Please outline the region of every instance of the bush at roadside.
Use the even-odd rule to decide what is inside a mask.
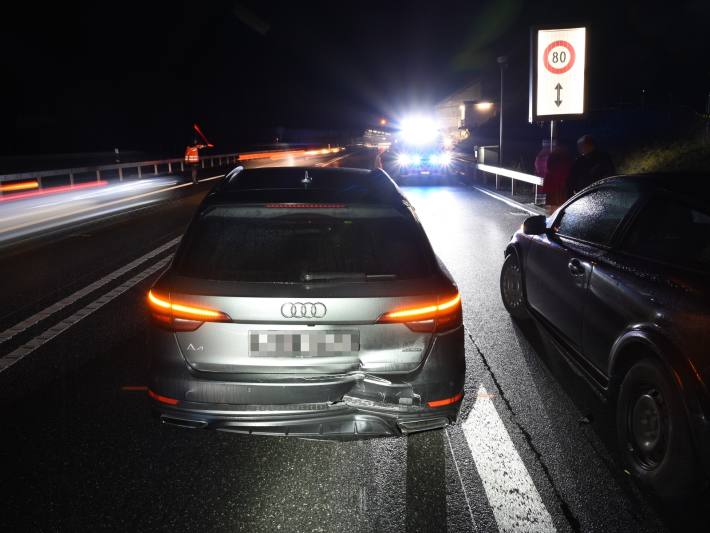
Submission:
[[[700,139],[679,141],[669,144],[644,147],[629,154],[621,160],[617,170],[620,173],[681,172],[710,172],[710,142]]]

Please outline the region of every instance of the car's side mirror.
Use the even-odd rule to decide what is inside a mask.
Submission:
[[[537,215],[528,218],[524,221],[523,226],[523,233],[527,235],[541,235],[547,232],[547,228],[546,221],[546,217],[542,215]]]

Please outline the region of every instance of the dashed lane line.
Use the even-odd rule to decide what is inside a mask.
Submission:
[[[148,277],[166,266],[172,257],[166,257],[141,272],[73,314],[46,330],[42,333],[0,359],[0,373],[6,370],[26,357],[33,352],[82,320],[92,314]]]

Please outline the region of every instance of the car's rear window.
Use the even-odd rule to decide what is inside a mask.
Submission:
[[[380,279],[409,279],[427,277],[432,273],[434,259],[421,229],[412,219],[387,209],[299,209],[231,208],[217,207],[205,213],[194,222],[187,234],[185,243],[176,261],[176,271],[181,275],[205,279],[253,282],[302,282],[312,279]]]

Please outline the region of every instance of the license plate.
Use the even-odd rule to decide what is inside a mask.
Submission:
[[[360,350],[359,331],[355,330],[292,331],[249,331],[249,356],[254,357],[319,357],[352,356]]]

